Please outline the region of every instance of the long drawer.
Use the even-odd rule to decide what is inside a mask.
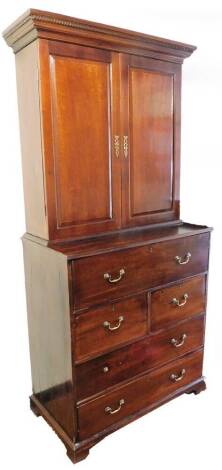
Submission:
[[[202,365],[203,355],[202,351],[198,351],[179,360],[172,362],[168,365],[163,367],[120,387],[116,390],[98,397],[93,400],[80,405],[78,408],[79,428],[79,436],[81,440],[89,437],[105,429],[127,417],[143,409],[150,407],[156,403],[166,398],[182,386],[185,386],[201,377],[202,373]]]
[[[197,276],[195,277],[162,289],[150,293],[150,303],[149,301],[150,308],[149,312],[151,320],[151,330],[155,331],[192,316],[205,312],[206,302],[206,287],[205,276]]]
[[[178,358],[189,352],[196,350],[203,345],[205,315],[200,316],[191,320],[185,321],[175,327],[170,328],[162,333],[151,335],[146,338],[124,347],[118,350],[81,364],[76,367],[77,384],[77,400],[82,400],[92,395],[100,392],[111,386],[118,384],[122,381],[130,379],[135,376],[148,370],[162,365],[170,361]]]
[[[90,305],[97,304],[105,300],[115,299],[123,295],[147,289],[203,272],[207,271],[208,265],[209,233],[199,234],[200,235],[191,236],[165,242],[160,242],[137,248],[132,248],[116,252],[79,259],[72,262],[73,284],[73,293],[75,309],[85,308]]]
[[[73,321],[75,324],[75,330],[73,335],[74,343],[73,347],[75,351],[75,359],[79,360],[100,354],[122,344],[146,335],[148,331],[147,304],[147,296],[143,294],[129,299],[114,303],[108,303],[101,307],[91,309],[89,312],[73,317]]]

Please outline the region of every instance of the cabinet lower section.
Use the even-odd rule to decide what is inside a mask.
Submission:
[[[50,248],[24,237],[24,250],[33,391],[31,406],[34,413],[45,418],[65,444],[68,455],[74,463],[86,457],[90,448],[105,436],[184,392],[199,392],[206,386],[202,375],[206,310],[209,245],[209,232],[187,231],[186,236],[175,238],[170,229],[164,228],[160,241],[156,240],[156,230],[135,234],[130,243],[128,237],[121,242],[121,249],[115,246],[114,239],[95,241],[88,247],[88,242],[80,242],[78,255],[73,253],[74,245]],[[139,237],[146,237],[146,243],[141,247],[135,247]],[[98,246],[106,242],[103,253],[97,254]],[[124,274],[119,273],[123,266]]]

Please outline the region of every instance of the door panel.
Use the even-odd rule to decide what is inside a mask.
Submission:
[[[122,83],[124,104],[122,102],[124,112],[123,121],[123,133],[128,136],[128,143],[129,149],[125,164],[124,176],[125,196],[123,204],[123,212],[124,216],[123,225],[140,225],[176,219],[178,216],[179,198],[176,180],[179,169],[179,140],[178,125],[180,117],[179,101],[180,83],[180,66],[144,58],[122,55],[123,76]]]
[[[51,42],[49,46],[49,65],[51,108],[52,140],[50,165],[55,175],[54,200],[52,205],[54,230],[58,238],[62,238],[92,234],[120,227],[120,173],[117,160],[112,148],[113,134],[117,132],[118,99],[117,101],[119,71],[117,54],[91,48]]]
[[[130,129],[130,146],[131,152],[130,157],[131,171],[130,175],[131,195],[131,206],[132,216],[144,214],[155,211],[170,209],[172,204],[172,170],[173,134],[173,79],[170,75],[146,71],[141,69],[131,68],[129,78],[129,88],[130,92],[129,101]]]
[[[52,57],[53,77],[53,101],[55,109],[54,116],[54,124],[56,128],[56,154],[57,198],[59,221],[59,226],[72,224],[89,223],[99,220],[112,219],[112,204],[110,204],[111,175],[110,134],[110,115],[111,111],[110,102],[110,64],[83,59],[58,57]]]

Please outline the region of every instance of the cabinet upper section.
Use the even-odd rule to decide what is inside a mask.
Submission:
[[[184,44],[94,23],[35,10],[30,10],[3,33],[7,43],[16,51],[16,65],[23,168],[27,232],[49,240],[62,240],[90,236],[120,229],[179,220],[179,189],[181,65],[183,58],[189,56],[195,48]]]

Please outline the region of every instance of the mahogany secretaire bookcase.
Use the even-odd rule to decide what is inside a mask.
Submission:
[[[21,137],[27,232],[23,238],[33,393],[31,397],[31,409],[46,420],[62,440],[72,461],[76,462],[86,457],[91,447],[105,436],[182,393],[199,392],[206,387],[202,374],[210,228],[181,222],[179,203],[181,72],[182,61],[196,50],[193,46],[61,15],[30,9],[3,33],[7,43],[15,52]]]

